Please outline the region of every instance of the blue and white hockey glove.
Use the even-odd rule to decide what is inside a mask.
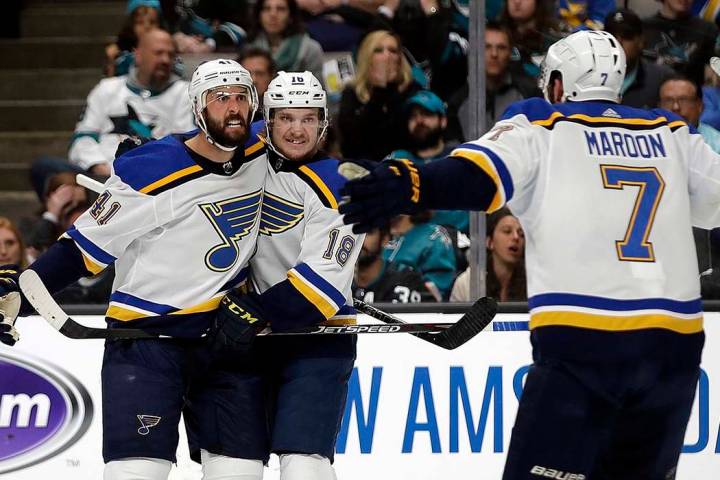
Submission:
[[[20,272],[19,268],[15,265],[5,265],[0,267],[0,342],[10,346],[14,345],[19,339],[19,335],[15,329],[14,324],[20,310],[21,304],[21,296],[19,292],[18,280]]]
[[[377,227],[387,224],[396,215],[404,213],[411,214],[420,211],[421,189],[421,176],[416,166],[410,160],[385,160],[377,165],[368,175],[359,179],[348,181],[341,190],[343,201],[339,208],[339,212],[344,215],[343,223],[354,224],[353,233],[366,233]]]
[[[213,349],[219,351],[225,351],[241,353],[249,352],[257,334],[267,326],[268,322],[264,317],[259,295],[253,292],[245,294],[230,292],[222,299],[210,333]]]

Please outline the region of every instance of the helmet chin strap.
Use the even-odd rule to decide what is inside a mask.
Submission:
[[[214,139],[208,132],[206,123],[204,117],[201,113],[196,113],[196,118],[198,125],[205,135],[206,141],[212,145],[226,152],[232,152],[236,150],[238,146],[232,147],[228,147],[221,144]]]

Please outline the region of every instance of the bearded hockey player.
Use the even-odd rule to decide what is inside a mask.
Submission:
[[[165,480],[175,459],[181,410],[189,421],[205,425],[196,438],[202,454],[204,479],[239,479],[226,473],[242,471],[248,464],[256,468],[267,457],[266,446],[247,441],[247,432],[265,431],[264,409],[251,410],[236,387],[248,376],[241,365],[218,361],[202,334],[206,332],[222,297],[228,290],[246,282],[248,261],[255,248],[259,227],[262,196],[267,170],[264,144],[249,126],[259,101],[249,73],[233,60],[214,60],[200,65],[193,75],[188,91],[199,131],[169,136],[134,149],[114,160],[113,173],[95,204],[32,266],[52,293],[80,277],[94,275],[114,262],[116,274],[106,318],[113,328],[138,327],[178,339],[120,340],[106,342],[102,373],[104,480]],[[3,266],[0,276],[0,296],[17,289],[17,270]],[[18,338],[10,317],[5,317],[0,340],[11,345]]]

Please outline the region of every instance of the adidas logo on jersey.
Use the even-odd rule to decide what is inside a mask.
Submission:
[[[565,472],[536,465],[531,468],[530,473],[541,477],[554,479],[557,480],[586,480],[586,476],[584,474],[574,473]]]
[[[602,114],[603,117],[622,118],[621,117],[616,111],[611,108],[607,108]]]
[[[151,427],[156,426],[160,421],[162,417],[150,415],[136,415],[136,416],[142,426],[137,430],[138,434],[143,435],[148,435]]]

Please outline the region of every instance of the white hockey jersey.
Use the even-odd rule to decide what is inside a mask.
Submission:
[[[687,334],[702,331],[702,312],[699,287],[699,277],[691,226],[710,228],[720,225],[720,159],[680,117],[662,110],[645,111],[603,102],[586,102],[552,105],[541,99],[529,99],[509,108],[500,122],[479,140],[461,145],[451,154],[477,164],[496,182],[497,190],[490,212],[506,203],[522,222],[526,237],[526,261],[531,328],[558,325],[615,331],[661,328]]]
[[[157,318],[164,325],[173,324],[183,329],[182,316],[212,311],[217,308],[221,298],[228,290],[243,283],[246,279],[248,262],[255,249],[267,166],[264,145],[253,132],[245,148],[226,164],[214,163],[192,152],[182,142],[197,132],[172,136],[141,146],[118,158],[113,165],[113,174],[95,204],[79,218],[65,235],[73,240],[82,253],[86,268],[95,273],[115,262],[115,279],[107,316],[110,320],[125,321]]]
[[[268,171],[262,210],[257,253],[251,260],[251,279],[255,290],[262,293],[282,282],[289,283],[293,289],[286,288],[283,300],[292,312],[307,311],[304,304],[292,307],[293,302],[304,302],[310,304],[321,314],[323,319],[344,322],[355,318],[351,290],[355,263],[361,249],[364,235],[354,234],[350,225],[344,225],[338,210],[339,192],[346,180],[337,171],[339,161],[319,155],[312,161],[301,165],[286,161],[273,162],[278,170],[268,163]]]
[[[135,87],[129,76],[125,76],[102,79],[88,95],[85,110],[75,129],[69,153],[69,160],[74,164],[86,170],[96,164],[112,162],[119,143],[129,135],[135,135],[150,138],[160,138],[170,134],[186,132],[195,128],[188,93],[188,82],[177,79],[166,89],[157,93]]]

